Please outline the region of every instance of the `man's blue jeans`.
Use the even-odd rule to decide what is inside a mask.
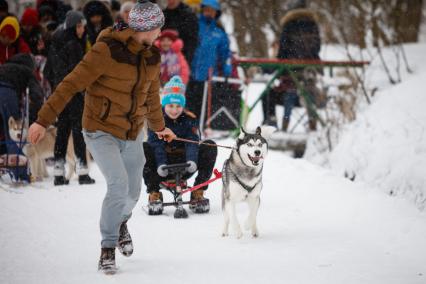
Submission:
[[[116,247],[119,235],[119,229],[122,222],[128,220],[139,198],[141,190],[143,168],[145,163],[145,156],[143,150],[143,132],[141,132],[135,141],[119,139],[108,133],[101,131],[90,132],[83,130],[84,138],[87,146],[94,159],[105,178],[107,183],[107,192],[103,202],[100,223],[100,227],[102,238],[101,244],[103,248],[112,248]]]

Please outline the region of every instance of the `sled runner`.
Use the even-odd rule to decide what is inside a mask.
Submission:
[[[19,105],[14,96],[16,95],[9,96],[12,94],[2,94],[2,98],[0,101],[0,121],[1,125],[0,138],[0,182],[2,183],[2,187],[6,188],[20,186],[27,184],[30,182],[29,170],[27,157],[23,154],[23,149],[26,143],[24,132],[26,127],[22,127],[20,131],[12,130],[10,119],[13,115],[11,110],[15,110],[14,114],[17,115],[15,112],[20,112],[20,114],[22,125],[28,125],[29,115],[29,106],[28,89],[24,99],[23,107],[18,111]]]

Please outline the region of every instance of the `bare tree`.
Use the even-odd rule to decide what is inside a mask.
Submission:
[[[265,33],[265,29],[268,29],[274,33],[276,38],[277,38],[280,32],[280,19],[284,14],[287,1],[273,0],[260,0],[256,1],[248,0],[226,0],[228,1],[223,1],[225,9],[232,14],[234,21],[234,35],[238,43],[240,55],[250,57],[266,57],[268,54],[268,42]]]

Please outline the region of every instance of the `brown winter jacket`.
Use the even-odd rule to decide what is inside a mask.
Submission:
[[[131,36],[134,32],[129,28],[122,31],[116,31],[111,28],[107,28],[101,32],[96,43],[71,73],[67,75],[41,109],[38,114],[38,123],[46,127],[54,122],[56,118],[75,94],[86,89],[85,103],[82,123],[85,130],[89,131],[102,130],[124,140],[135,140],[144,123],[144,117],[147,118],[149,128],[155,131],[161,131],[165,127],[159,95],[160,82],[159,78],[160,66],[160,54],[156,47],[145,47],[135,42]]]

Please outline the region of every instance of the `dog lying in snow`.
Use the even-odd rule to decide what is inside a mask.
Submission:
[[[222,173],[223,188],[222,193],[222,208],[224,215],[224,222],[222,236],[228,236],[228,231],[231,220],[235,228],[236,235],[237,239],[242,237],[242,232],[236,214],[236,203],[241,202],[247,202],[249,209],[249,215],[245,224],[245,229],[250,230],[253,237],[258,237],[259,233],[256,220],[258,210],[260,203],[260,193],[262,189],[262,176],[264,160],[268,152],[267,138],[275,131],[275,127],[266,126],[257,128],[255,134],[249,134],[242,129],[237,141],[236,146],[232,151],[230,158],[225,161]]]

